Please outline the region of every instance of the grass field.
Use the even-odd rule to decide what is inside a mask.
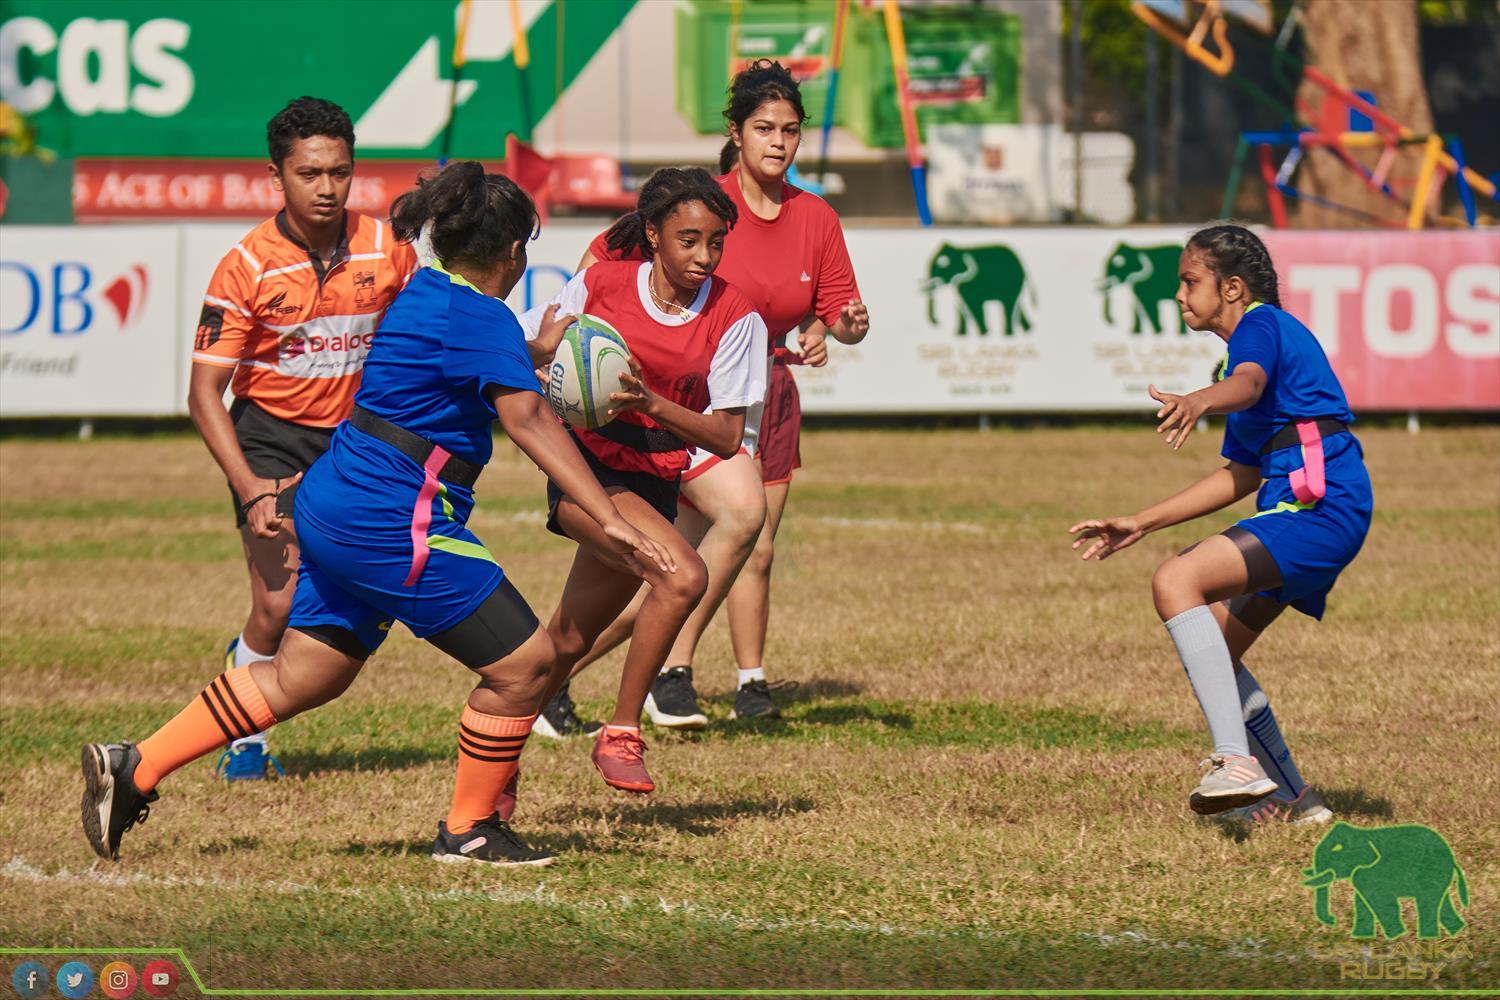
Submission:
[[[711,629],[697,668],[715,723],[699,739],[647,732],[659,792],[647,802],[606,789],[587,762],[587,742],[531,743],[516,827],[563,857],[554,869],[502,873],[432,863],[425,853],[451,792],[457,711],[471,683],[465,670],[399,630],[343,700],[276,729],[273,746],[290,771],[281,783],[224,786],[199,762],[168,779],[148,824],[129,835],[121,863],[97,863],[78,828],[78,746],[85,741],[144,737],[220,670],[218,652],[244,619],[244,571],[223,485],[201,445],[189,436],[82,443],[4,441],[0,455],[0,945],[35,947],[181,947],[211,988],[694,988],[1161,988],[1500,989],[1500,824],[1500,668],[1500,428],[1365,432],[1378,506],[1370,542],[1335,592],[1325,624],[1287,614],[1250,657],[1304,771],[1342,817],[1358,824],[1425,823],[1447,836],[1467,874],[1470,924],[1434,982],[1361,982],[1340,977],[1351,952],[1348,885],[1333,890],[1340,927],[1321,927],[1299,878],[1322,831],[1273,827],[1247,835],[1193,819],[1185,800],[1208,744],[1200,713],[1150,604],[1148,580],[1158,560],[1230,522],[1229,514],[1167,532],[1100,566],[1079,564],[1064,530],[1079,517],[1130,512],[1210,467],[1218,434],[1196,436],[1174,456],[1145,428],[808,433],[779,552],[768,671],[800,684],[781,723],[728,722],[732,662],[722,624]],[[504,443],[482,481],[474,526],[540,613],[553,607],[572,550],[541,528],[541,476]],[[617,675],[613,660],[574,684],[586,716],[603,714]]]

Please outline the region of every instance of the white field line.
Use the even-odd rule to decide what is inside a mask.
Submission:
[[[818,931],[885,935],[904,938],[997,940],[1017,936],[1017,932],[994,932],[971,927],[945,931],[855,920],[791,919],[767,919],[714,909],[689,902],[672,902],[658,896],[655,901],[624,895],[575,901],[563,899],[543,883],[528,891],[499,887],[484,890],[458,889],[436,891],[384,885],[373,893],[359,887],[317,885],[286,880],[260,881],[206,877],[155,876],[144,873],[112,871],[97,864],[75,873],[64,869],[49,873],[16,855],[0,869],[0,877],[16,882],[64,884],[68,883],[123,887],[207,889],[232,892],[360,898],[391,894],[408,899],[437,903],[470,901],[532,905],[581,913],[622,912],[644,907],[697,922],[721,925],[736,931]],[[1191,942],[1172,942],[1133,930],[1114,934],[1098,932],[1074,935],[1104,948],[1129,948],[1215,954],[1236,959],[1302,959],[1323,957],[1313,954],[1273,953],[1262,950],[1262,942],[1249,937],[1221,952]]]

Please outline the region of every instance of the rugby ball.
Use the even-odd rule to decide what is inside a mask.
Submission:
[[[593,429],[609,422],[610,394],[621,390],[620,373],[630,373],[628,349],[622,336],[606,322],[588,314],[581,314],[566,330],[548,370],[547,399],[558,417],[577,429]]]

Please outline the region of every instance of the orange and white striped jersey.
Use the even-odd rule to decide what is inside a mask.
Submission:
[[[418,268],[416,251],[395,239],[388,224],[377,218],[346,211],[344,235],[335,261],[325,265],[287,227],[284,210],[251,231],[220,261],[205,296],[192,355],[193,363],[235,368],[230,387],[235,397],[248,399],[275,416],[299,425],[332,427],[350,414],[366,356],[384,312]]]

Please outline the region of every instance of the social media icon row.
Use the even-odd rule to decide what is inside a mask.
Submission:
[[[138,988],[151,997],[167,997],[175,994],[180,978],[176,965],[168,961],[158,960],[146,964],[139,974],[128,962],[116,961],[105,965],[100,971],[97,984],[103,995],[120,1000],[135,995]],[[58,969],[54,981],[45,965],[31,960],[17,966],[12,975],[12,986],[19,997],[30,998],[46,995],[50,981],[54,982],[58,993],[72,1000],[89,996],[96,985],[93,970],[84,963],[76,961],[67,962]]]

